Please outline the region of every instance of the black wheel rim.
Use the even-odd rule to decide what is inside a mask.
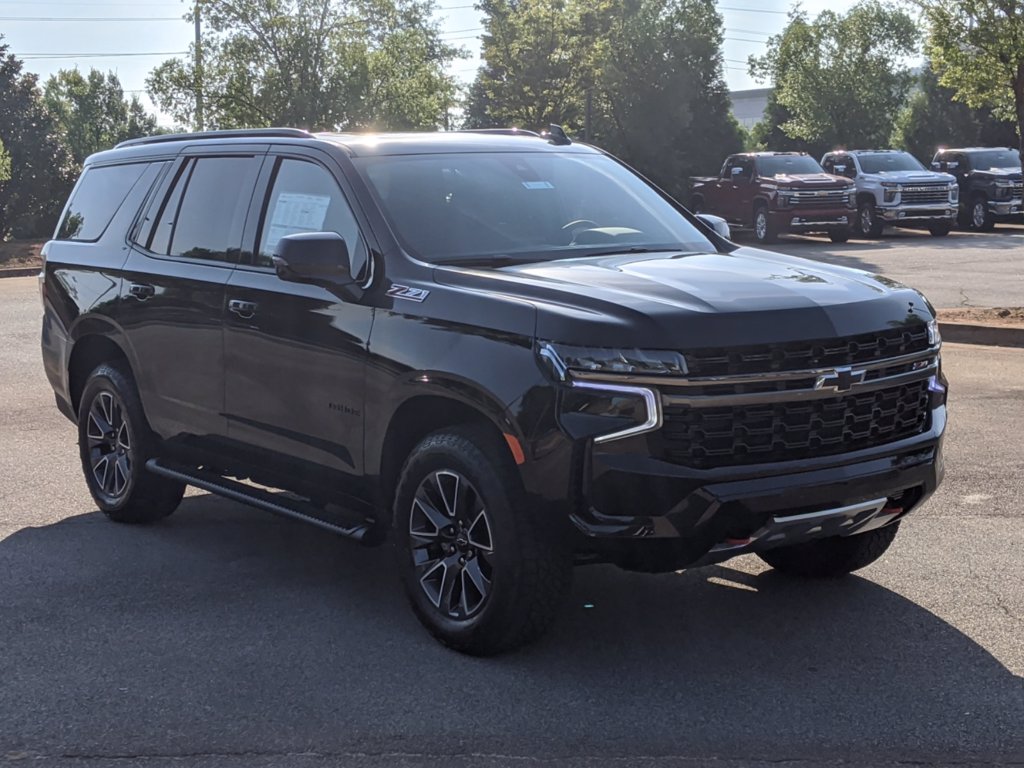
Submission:
[[[491,592],[494,569],[494,549],[490,522],[482,498],[473,486],[459,473],[449,470],[439,470],[426,476],[417,489],[411,505],[409,531],[413,565],[419,585],[432,605],[448,618],[465,620],[473,617],[483,609]]]
[[[93,479],[98,490],[109,499],[118,499],[124,496],[130,483],[133,455],[129,426],[120,400],[111,392],[101,392],[93,399],[88,413],[87,436],[89,461]]]

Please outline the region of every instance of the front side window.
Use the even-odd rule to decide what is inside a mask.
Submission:
[[[772,177],[781,175],[804,174],[821,174],[823,170],[819,163],[809,156],[805,155],[769,155],[758,157],[757,161],[760,175],[767,177]]]
[[[972,167],[978,170],[1003,169],[1021,169],[1021,158],[1018,150],[1006,150],[990,150],[974,153],[970,156]]]
[[[281,159],[277,168],[265,210],[255,262],[260,266],[272,266],[272,256],[281,238],[293,234],[312,232],[335,232],[344,239],[349,252],[352,274],[359,276],[367,262],[367,249],[356,219],[337,182],[326,169],[311,162],[289,159]]]
[[[73,193],[57,232],[56,239],[93,242],[100,238],[125,200],[148,166],[147,162],[122,165],[93,167],[87,168]]]
[[[500,257],[536,261],[623,250],[676,250],[688,252],[714,252],[714,246],[684,215],[643,180],[610,157],[589,153],[521,152],[410,155],[357,158],[355,162],[368,181],[388,221],[407,251],[427,261],[452,262]]]
[[[240,247],[242,229],[261,161],[248,156],[202,157],[189,160],[180,170],[167,195],[158,203],[152,228],[142,245],[155,254],[218,261],[235,261]]]
[[[908,153],[893,153],[865,154],[859,155],[860,163],[864,173],[871,174],[905,171],[921,171],[925,169],[919,161]]]

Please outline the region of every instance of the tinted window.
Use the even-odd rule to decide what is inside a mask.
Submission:
[[[823,170],[816,160],[807,155],[773,155],[758,157],[757,161],[759,169],[761,175],[769,177],[778,175],[801,174],[821,174]]]
[[[546,151],[389,156],[358,158],[354,162],[364,171],[391,225],[408,250],[433,262],[506,256],[530,260],[565,258],[618,249],[643,248],[713,253],[714,247],[678,210],[639,177],[614,160],[599,154]]]
[[[308,232],[335,232],[344,238],[349,251],[353,274],[358,275],[366,260],[366,247],[353,214],[336,181],[326,169],[311,162],[284,159],[279,162],[264,215],[256,261],[260,266],[272,266],[272,257],[279,240],[286,235]]]
[[[893,153],[863,154],[859,156],[861,167],[865,173],[872,174],[899,171],[916,171],[925,170],[919,161],[910,154],[893,152]]]
[[[87,168],[72,195],[55,238],[63,240],[94,241],[100,238],[129,193],[148,166],[144,162],[135,164]]]
[[[1011,168],[1021,168],[1021,162],[1020,153],[1016,150],[1008,150],[991,150],[983,152],[974,153],[969,156],[973,168],[980,170]]]

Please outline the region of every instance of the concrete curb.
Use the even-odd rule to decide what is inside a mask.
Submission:
[[[0,279],[7,277],[25,277],[38,275],[41,270],[41,266],[35,266],[33,267],[7,268],[0,268]]]
[[[944,322],[940,320],[939,326],[943,341],[957,343],[1018,348],[1024,348],[1024,327],[984,325]]]

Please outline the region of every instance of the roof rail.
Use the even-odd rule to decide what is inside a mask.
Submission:
[[[189,133],[165,134],[131,139],[117,144],[115,148],[120,148],[169,142],[205,139],[224,138],[292,138],[309,139],[314,138],[313,134],[301,129],[289,128],[267,128],[265,129],[236,129]]]
[[[533,131],[512,127],[514,128],[498,128],[476,129],[463,129],[458,132],[467,133],[488,134],[497,135],[512,135],[535,138],[542,138],[539,133]]]

